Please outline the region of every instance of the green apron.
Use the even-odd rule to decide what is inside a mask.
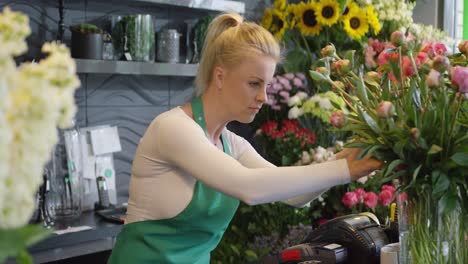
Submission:
[[[124,225],[122,230],[117,237],[116,243],[108,262],[110,264],[174,263],[208,264],[210,260],[210,252],[216,248],[238,207],[239,200],[219,192],[199,181],[196,181],[193,197],[188,206],[178,215],[170,219],[154,220],[135,222]],[[197,97],[192,102],[192,109],[195,121],[206,131],[203,108],[201,97]],[[224,135],[221,136],[225,153],[231,155],[230,150]]]

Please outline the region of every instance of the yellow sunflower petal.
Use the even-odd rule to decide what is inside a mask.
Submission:
[[[337,23],[339,19],[341,11],[338,2],[334,0],[323,0],[317,3],[317,7],[315,11],[316,18],[319,23],[323,25],[327,25],[330,26]]]
[[[285,9],[287,4],[287,0],[276,0],[275,2],[274,0],[273,6],[275,10],[279,10],[281,11]]]
[[[287,27],[288,29],[288,24],[286,19],[283,13],[277,10],[273,10],[273,17],[272,26],[270,27],[270,31],[272,32],[276,39],[281,40],[284,35]]]
[[[263,15],[262,19],[260,23],[261,26],[267,29],[271,29],[270,28],[272,24],[273,18],[273,10],[270,8],[266,8]]]
[[[344,28],[345,32],[352,38],[356,39],[360,39],[369,32],[369,24],[367,20],[366,12],[359,8],[357,9],[350,9],[349,13],[343,18]]]
[[[317,7],[316,3],[313,1],[306,3],[302,2],[297,5],[294,10],[295,15],[297,23],[296,23],[295,27],[299,29],[302,34],[307,35],[318,35],[322,29],[322,25],[318,22],[315,14]]]
[[[378,34],[380,32],[381,28],[380,22],[379,21],[378,16],[374,9],[374,6],[370,5],[368,7],[367,5],[366,11],[368,22],[375,34]]]

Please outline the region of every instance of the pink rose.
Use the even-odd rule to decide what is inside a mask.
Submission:
[[[445,55],[447,54],[447,50],[446,46],[442,43],[440,43],[428,42],[421,50],[422,52],[426,52],[430,57],[434,57],[438,55]]]
[[[402,59],[402,66],[401,64],[403,71],[403,79],[405,79],[407,77],[411,76],[415,74],[415,70],[413,66],[409,57],[408,56],[404,56]]]
[[[346,192],[342,199],[342,203],[347,207],[350,208],[355,205],[358,204],[359,200],[356,193],[354,192]]]
[[[364,194],[364,203],[367,207],[371,208],[375,208],[377,206],[378,200],[378,195],[373,192],[368,192]]]
[[[425,82],[428,87],[432,88],[439,87],[440,85],[440,72],[436,70],[432,69],[431,69],[429,73],[426,77]]]
[[[418,66],[425,63],[428,59],[428,54],[424,52],[419,52],[417,55],[416,59],[415,57],[415,62],[417,66]]]
[[[392,103],[388,101],[382,101],[379,105],[377,112],[380,117],[386,118],[391,117],[394,113],[394,107]]]
[[[392,195],[395,191],[396,190],[394,186],[390,185],[382,185],[381,188],[382,191],[388,191],[392,193]]]
[[[344,126],[346,122],[346,118],[344,112],[340,110],[337,110],[332,113],[330,118],[330,122],[333,127],[340,128]]]
[[[375,50],[370,46],[367,46],[365,50],[365,63],[367,67],[371,68],[375,68],[377,65],[377,64],[374,59],[374,56],[377,54]]]
[[[468,93],[468,68],[466,67],[456,66],[451,75],[452,82],[454,85],[458,87],[458,92],[463,93]]]
[[[390,191],[386,190],[383,190],[379,195],[379,199],[382,205],[387,206],[391,203],[393,199],[393,195]]]

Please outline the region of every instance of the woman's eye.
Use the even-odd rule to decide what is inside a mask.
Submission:
[[[260,84],[260,82],[249,82],[249,85],[255,87],[259,86]]]

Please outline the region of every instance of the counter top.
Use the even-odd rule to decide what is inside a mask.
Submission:
[[[62,221],[55,223],[54,230],[63,230],[72,227],[88,226],[92,229],[61,234],[53,234],[28,249],[33,258],[33,263],[41,263],[65,259],[104,251],[112,249],[115,243],[115,238],[120,231],[123,225],[109,222],[95,214],[94,211],[82,212],[78,219],[70,221]],[[6,263],[15,263],[12,259]]]

